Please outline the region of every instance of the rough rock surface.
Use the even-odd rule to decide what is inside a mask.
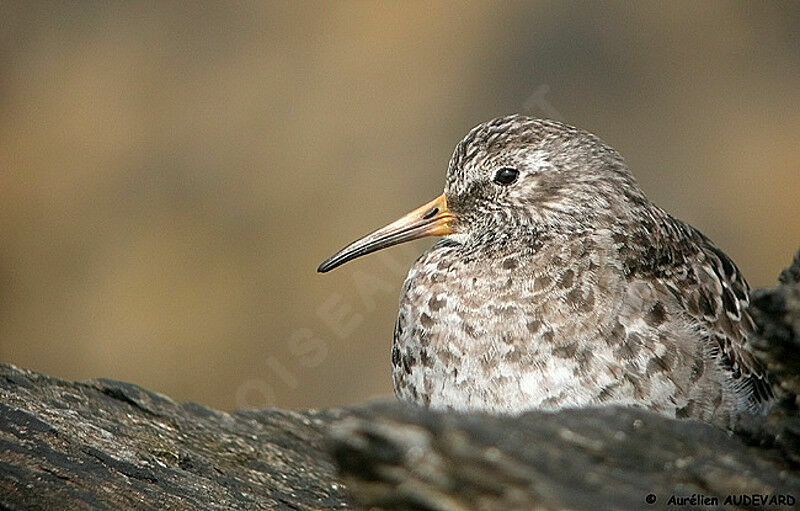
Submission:
[[[0,366],[0,508],[23,509],[328,509],[345,507],[343,489],[336,481],[334,464],[324,454],[323,429],[342,412],[293,412],[273,409],[227,413],[214,411],[192,403],[181,404],[130,384],[107,380],[71,383],[7,366]]]
[[[738,438],[705,423],[672,420],[641,410],[618,408],[568,410],[553,414],[532,413],[516,418],[435,415],[392,407],[383,410],[371,408],[334,426],[331,445],[344,474],[344,481],[363,504],[385,509],[457,510],[560,509],[648,509],[647,496],[652,494],[662,508],[672,495],[688,497],[694,494],[719,497],[721,505],[727,495],[754,494],[789,494],[800,500],[800,475],[779,450],[746,445]]]
[[[705,496],[723,506],[728,495],[738,498],[724,508],[789,508],[800,505],[800,375],[800,255],[773,289],[753,292],[754,315],[762,338],[755,343],[756,353],[776,379],[780,403],[768,417],[745,419],[735,434],[699,422],[671,420],[642,410],[615,408],[574,410],[509,417],[433,413],[392,403],[376,403],[353,409],[295,412],[273,409],[224,413],[190,403],[181,404],[133,385],[107,380],[68,382],[0,364],[0,509],[342,509],[357,504],[385,509],[451,510],[484,509],[657,509],[669,506],[670,497]],[[767,495],[767,507],[740,500],[752,494]]]

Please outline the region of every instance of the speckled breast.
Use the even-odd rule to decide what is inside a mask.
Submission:
[[[403,287],[392,352],[393,378],[398,398],[432,407],[499,412],[514,412],[531,408],[559,408],[571,404],[580,405],[596,396],[598,385],[613,378],[606,370],[604,358],[612,359],[611,347],[607,353],[592,341],[609,322],[607,312],[601,317],[597,311],[613,311],[621,284],[619,271],[614,271],[591,237],[564,243],[543,244],[535,240],[523,245],[524,250],[506,251],[499,245],[490,252],[471,252],[460,245],[446,242],[437,244],[414,264]]]

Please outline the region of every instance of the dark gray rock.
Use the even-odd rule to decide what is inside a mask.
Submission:
[[[755,290],[751,295],[751,311],[757,326],[757,336],[752,343],[755,351],[777,383],[776,389],[784,407],[796,411],[800,406],[800,337],[800,250],[790,266],[781,273],[778,286],[768,290]]]
[[[336,481],[334,466],[323,450],[323,431],[330,422],[339,418],[343,412],[295,412],[272,409],[229,413],[217,412],[192,403],[181,404],[130,384],[103,379],[70,383],[2,364],[0,368],[0,509],[333,509],[346,507],[342,486]]]
[[[513,418],[434,414],[395,407],[369,408],[337,424],[331,432],[331,446],[347,485],[362,504],[385,509],[454,510],[563,509],[648,509],[647,495],[655,495],[657,508],[665,507],[670,497],[701,495],[718,498],[721,505],[727,495],[754,494],[788,494],[800,500],[800,475],[779,450],[747,445],[738,437],[708,424],[667,419],[643,410],[621,408],[575,409],[552,414],[536,412]]]
[[[755,344],[757,355],[775,376],[780,403],[768,417],[746,419],[735,433],[697,422],[672,420],[641,410],[618,408],[588,409],[505,417],[434,413],[393,403],[377,403],[354,409],[294,412],[274,409],[223,413],[190,403],[181,404],[133,385],[103,379],[86,382],[68,382],[0,364],[0,509],[348,509],[348,495],[362,505],[385,509],[452,510],[485,509],[657,509],[669,506],[670,497],[706,496],[723,505],[726,496],[761,495],[800,499],[800,420],[798,416],[800,376],[800,256],[775,289],[753,293],[753,310],[762,337]],[[758,507],[736,500],[726,509]],[[652,493],[655,504],[645,501]]]

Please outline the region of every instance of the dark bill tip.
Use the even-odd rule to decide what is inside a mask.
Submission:
[[[317,269],[317,273],[326,273],[331,270],[344,263],[342,262],[338,262],[334,256],[327,259],[320,264]]]

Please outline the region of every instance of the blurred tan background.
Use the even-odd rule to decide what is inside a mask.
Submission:
[[[452,146],[474,125],[499,115],[520,111],[560,118],[598,134],[621,151],[653,200],[703,230],[736,260],[754,286],[770,285],[800,243],[800,14],[797,3],[651,3],[642,5],[581,3],[213,3],[110,2],[97,5],[3,1],[0,14],[0,360],[68,379],[108,377],[130,381],[174,397],[218,407],[317,407],[353,403],[390,392],[389,351],[399,290],[408,265],[430,242],[424,241],[363,259],[323,276],[314,273],[318,263],[340,246],[440,194]]]

